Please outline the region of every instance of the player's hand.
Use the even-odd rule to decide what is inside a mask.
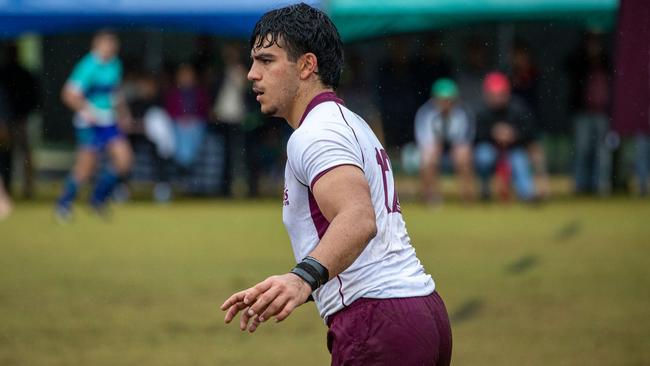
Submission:
[[[296,275],[288,273],[280,276],[272,276],[253,287],[234,294],[223,303],[220,310],[227,311],[224,319],[226,323],[230,323],[237,313],[243,310],[240,320],[240,327],[242,331],[248,329],[252,334],[260,324],[273,317],[279,322],[285,319],[299,306],[305,303],[311,292],[311,288],[306,282]]]
[[[92,125],[96,124],[97,120],[97,118],[94,112],[89,108],[84,108],[79,111],[80,115],[83,120],[88,123]]]

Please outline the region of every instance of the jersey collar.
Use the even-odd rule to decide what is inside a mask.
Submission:
[[[307,106],[300,120],[298,127],[300,126],[309,113],[313,109],[318,105],[322,103],[332,101],[339,104],[344,104],[343,100],[338,97],[334,92],[329,91],[323,92],[315,96],[310,102]]]

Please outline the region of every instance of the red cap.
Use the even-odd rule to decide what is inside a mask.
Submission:
[[[484,92],[489,93],[497,93],[510,92],[511,88],[510,83],[506,75],[500,72],[489,72],[486,76],[483,82],[483,88]]]

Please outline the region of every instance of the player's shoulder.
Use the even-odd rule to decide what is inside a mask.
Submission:
[[[436,106],[432,103],[431,99],[429,99],[417,109],[416,114],[416,119],[431,118],[431,117],[436,115],[437,114],[437,110]]]
[[[298,128],[291,135],[288,142],[288,148],[289,152],[296,149],[303,149],[317,142],[335,140],[347,137],[351,130],[345,119],[342,115],[344,108],[333,102],[326,102],[318,105],[309,113]]]
[[[327,101],[320,103],[311,109],[305,117],[301,125],[316,129],[321,128],[328,124],[344,122],[345,119],[344,114],[347,108],[334,101]]]
[[[92,53],[88,53],[79,60],[76,64],[74,70],[76,73],[80,73],[84,75],[87,75],[93,72],[98,67],[98,63],[95,56]]]
[[[99,63],[99,61],[97,57],[91,52],[83,56],[78,63],[78,65],[85,67],[96,67]]]

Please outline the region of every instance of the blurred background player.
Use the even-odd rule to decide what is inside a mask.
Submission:
[[[118,121],[129,122],[130,118],[124,99],[118,92],[122,76],[122,67],[117,55],[119,48],[119,40],[113,32],[104,30],[97,33],[93,38],[91,51],[76,65],[62,91],[62,99],[65,105],[75,112],[74,121],[78,147],[75,165],[65,184],[62,194],[57,201],[55,211],[58,219],[65,221],[71,218],[71,206],[76,197],[80,185],[86,183],[94,172],[98,161],[99,154],[105,151],[109,154],[111,164],[103,169],[97,180],[89,203],[98,214],[104,214],[107,200],[116,186],[128,173],[131,167],[132,155],[130,146],[117,125]]]
[[[446,167],[450,157],[454,170],[458,174],[461,194],[464,200],[471,200],[474,195],[474,183],[472,145],[475,133],[474,122],[469,114],[458,102],[459,91],[455,82],[446,78],[441,78],[434,82],[431,88],[431,98],[418,109],[415,118],[415,138],[420,151],[421,165],[420,171],[421,179],[421,193],[425,203],[435,203],[441,201],[439,178],[439,169]]]
[[[491,72],[485,78],[483,83],[484,103],[483,108],[478,111],[476,120],[477,130],[475,153],[476,164],[481,183],[481,199],[490,199],[490,179],[495,170],[498,172],[504,190],[508,189],[511,181],[514,186],[517,195],[521,200],[529,201],[535,198],[535,191],[530,161],[526,148],[532,139],[534,126],[531,113],[522,102],[512,97],[510,83],[507,77],[499,72]]]

